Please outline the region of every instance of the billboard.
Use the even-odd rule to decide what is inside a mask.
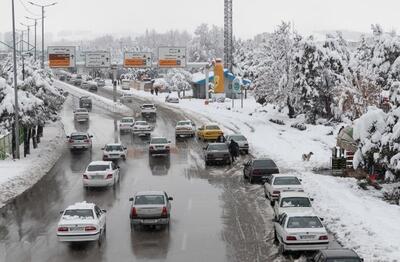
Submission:
[[[158,66],[161,68],[182,68],[186,67],[186,47],[159,47],[158,52]]]
[[[74,46],[49,46],[47,50],[48,52],[48,63],[50,68],[64,68],[75,67],[76,61],[76,51]]]
[[[110,68],[111,64],[111,57],[110,52],[104,51],[91,51],[85,53],[85,66],[88,68]]]
[[[124,54],[123,67],[140,68],[148,68],[152,66],[152,53],[148,52],[125,52]]]
[[[214,93],[224,93],[224,69],[223,64],[221,60],[219,60],[215,62],[214,69]]]

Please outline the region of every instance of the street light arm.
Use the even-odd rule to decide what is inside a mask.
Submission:
[[[30,1],[27,3],[30,3],[32,5],[44,8],[45,7],[53,6],[54,5],[58,3],[56,2],[54,2],[50,4],[44,5],[40,5]]]

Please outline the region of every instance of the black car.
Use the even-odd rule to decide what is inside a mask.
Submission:
[[[204,152],[205,164],[206,166],[212,163],[218,163],[231,164],[231,157],[229,151],[228,145],[224,143],[210,143],[204,148]]]
[[[64,75],[60,75],[59,78],[60,81],[66,81],[66,76]]]
[[[250,183],[257,182],[261,182],[265,180],[268,176],[279,173],[279,170],[277,166],[273,160],[268,158],[258,158],[260,159],[256,159],[250,160],[244,164],[243,174],[245,179],[248,179]]]
[[[86,96],[82,97],[80,97],[79,102],[79,107],[81,108],[85,108],[89,110],[93,109],[92,108],[92,102],[90,98]]]
[[[355,251],[348,249],[328,249],[326,250],[321,250],[312,258],[307,261],[314,262],[333,262],[331,261],[338,262],[358,262],[365,261],[357,255]]]

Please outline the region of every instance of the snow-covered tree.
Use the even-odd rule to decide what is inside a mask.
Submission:
[[[196,62],[200,62],[211,61],[212,59],[219,58],[223,57],[224,47],[224,36],[223,29],[217,26],[213,25],[209,28],[208,24],[202,24],[196,28],[194,32],[194,36],[189,45],[189,56],[190,60]]]

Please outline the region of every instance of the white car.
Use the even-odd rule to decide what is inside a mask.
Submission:
[[[122,79],[121,84],[121,89],[124,90],[130,90],[130,80],[126,79]]]
[[[134,97],[132,93],[123,93],[121,97],[120,98],[120,102],[122,103],[129,102],[127,103],[132,103],[133,101],[133,99]]]
[[[296,176],[292,175],[278,174],[276,174],[265,178],[264,189],[265,197],[269,199],[273,205],[274,201],[278,199],[280,193],[285,192],[304,192],[304,190],[301,184],[301,180],[299,180]]]
[[[153,127],[146,121],[136,121],[133,127],[133,133],[139,136],[150,136],[151,132],[153,129]]]
[[[142,117],[156,117],[157,110],[155,105],[153,104],[143,104],[141,107],[141,113]]]
[[[164,137],[152,137],[150,141],[149,148],[149,155],[152,156],[168,156],[170,155],[171,141]]]
[[[230,144],[231,140],[234,140],[239,146],[239,150],[244,153],[247,154],[249,153],[249,145],[248,141],[246,137],[240,134],[231,134],[233,135],[229,135],[225,136],[226,143],[229,144]]]
[[[190,120],[185,120],[181,121],[178,121],[175,128],[175,134],[176,138],[180,137],[181,136],[187,136],[194,137],[196,133],[196,125]]]
[[[92,139],[91,139],[93,136],[83,132],[74,132],[69,136],[67,136],[68,142],[68,146],[70,150],[81,149],[87,149],[91,150],[92,148]]]
[[[126,132],[132,132],[135,123],[135,119],[132,117],[123,117],[119,122],[119,129],[121,133]]]
[[[278,219],[274,219],[274,235],[275,239],[279,244],[279,251],[282,255],[287,251],[321,250],[323,249],[327,249],[329,244],[329,237],[327,232],[321,221],[321,219],[312,212],[303,212],[301,213],[283,213]]]
[[[170,103],[179,103],[179,97],[175,94],[170,93],[172,94],[168,94],[165,99],[165,102]]]
[[[65,210],[60,212],[61,213],[61,217],[58,223],[57,232],[57,237],[60,242],[73,242],[94,241],[98,241],[99,246],[105,236],[106,230],[106,211],[101,209],[93,203],[80,202],[69,206]]]
[[[302,212],[309,212],[313,211],[312,205],[311,202],[313,201],[306,193],[302,192],[282,192],[276,201],[276,202],[273,208],[274,208],[275,217],[278,218],[281,214],[285,213]]]
[[[89,121],[89,114],[88,109],[84,108],[78,108],[73,111],[74,115],[74,120],[78,122],[85,122]]]
[[[121,144],[119,143],[113,143],[111,144],[106,144],[103,149],[102,147],[103,153],[103,161],[110,160],[117,160],[121,159],[126,160],[127,152],[127,148]]]
[[[83,175],[83,184],[85,188],[92,187],[98,187],[115,186],[119,179],[119,173],[120,171],[118,166],[114,163],[110,161],[92,161],[88,166],[85,171]]]
[[[169,226],[170,220],[171,205],[172,197],[168,196],[166,192],[162,191],[145,191],[141,192],[137,192],[134,197],[129,199],[132,203],[130,213],[130,219],[131,227],[134,229],[141,225],[162,226]]]

